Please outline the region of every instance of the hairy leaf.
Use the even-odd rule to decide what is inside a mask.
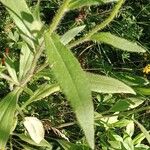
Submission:
[[[134,90],[122,82],[116,79],[109,77],[100,75],[96,75],[91,73],[87,73],[87,77],[88,77],[91,84],[91,90],[95,92],[102,93],[128,93],[135,94]]]
[[[97,33],[93,35],[90,39],[94,41],[108,44],[119,49],[130,52],[143,52],[143,53],[147,51],[142,47],[137,44],[138,43],[132,42],[127,40],[112,34],[108,32],[99,32],[101,33]]]
[[[93,149],[94,147],[94,117],[93,104],[92,102],[90,88],[88,84],[88,80],[85,74],[81,68],[77,60],[70,51],[71,50],[67,49],[55,35],[54,36],[53,34],[51,38],[48,33],[46,33],[45,38],[46,47],[46,51],[49,63],[53,65],[52,69],[56,77],[56,78],[60,85],[67,98],[70,102],[75,112],[77,118],[85,134],[87,140],[89,144]]]

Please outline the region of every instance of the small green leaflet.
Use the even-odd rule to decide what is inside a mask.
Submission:
[[[44,84],[39,87],[38,88],[26,102],[22,105],[21,109],[23,109],[28,105],[33,102],[36,101],[40,100],[48,96],[53,93],[60,91],[60,87],[59,86],[54,84],[52,85],[46,84]]]
[[[49,33],[46,33],[45,36],[46,53],[48,58],[49,64],[53,64],[52,70],[54,73],[59,84],[67,98],[70,102],[72,107],[73,107],[75,113],[78,121],[82,128],[85,134],[88,143],[93,150],[94,146],[94,115],[93,104],[91,96],[91,93],[88,80],[85,73],[84,72],[81,68],[79,63],[67,47],[64,46],[56,35],[49,36]]]
[[[137,43],[129,41],[125,39],[112,34],[109,32],[99,32],[101,33],[97,33],[92,36],[91,37],[90,39],[94,41],[108,44],[116,48],[120,49],[124,51],[133,52],[141,52],[143,53],[147,51],[142,47],[137,44]]]
[[[71,29],[64,34],[61,38],[61,42],[65,45],[69,43],[73,38],[85,28],[85,25],[77,27],[76,27],[72,29]]]
[[[128,109],[130,105],[128,101],[124,100],[120,100],[118,101],[114,104],[110,110],[112,112],[118,112],[123,111]]]
[[[18,97],[17,90],[14,91],[9,93],[5,98],[1,100],[0,105],[0,149],[5,149],[6,144],[13,125],[15,121],[15,117],[16,105]]]

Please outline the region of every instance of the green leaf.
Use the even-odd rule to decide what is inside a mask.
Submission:
[[[142,97],[138,97],[140,96],[136,97],[131,97],[127,98],[127,99],[130,104],[129,108],[132,109],[137,107],[143,103],[144,103],[146,99],[145,99]]]
[[[5,63],[7,69],[9,74],[14,82],[17,84],[19,83],[17,75],[15,68],[15,66],[13,60],[9,57],[7,57]]]
[[[149,84],[149,82],[146,78],[139,76],[136,75],[131,72],[132,73],[122,72],[118,72],[120,73],[115,72],[113,73],[115,77],[118,77],[116,78],[124,82],[125,83],[126,83],[131,86],[139,86],[137,85],[141,86],[144,85],[142,86]]]
[[[91,73],[87,73],[87,76],[91,84],[91,90],[95,92],[102,93],[128,93],[135,94],[134,90],[122,82],[116,79],[109,77],[100,75],[96,75]]]
[[[90,150],[90,148],[84,145],[80,144],[75,144],[67,141],[61,140],[57,140],[57,142],[61,145],[64,150]]]
[[[78,35],[78,33],[80,33],[85,27],[85,25],[77,27],[76,27],[66,32],[61,38],[61,42],[65,45],[69,43],[74,37]]]
[[[118,116],[113,116],[111,117],[104,117],[100,119],[104,125],[104,126],[106,129],[106,130],[110,127],[114,127],[112,125],[117,122],[118,122]]]
[[[1,100],[0,105],[0,149],[4,149],[6,145],[8,139],[15,120],[14,117],[16,109],[16,105],[18,97],[17,90],[14,91],[9,93],[5,98]]]
[[[121,128],[126,126],[133,121],[125,119],[122,119],[112,125],[113,127],[117,127]]]
[[[70,10],[71,9],[75,9],[85,6],[98,5],[106,3],[118,1],[116,0],[72,0],[69,5]]]
[[[14,134],[17,136],[22,140],[32,145],[40,147],[46,147],[51,148],[52,146],[44,139],[38,144],[33,141],[30,137],[29,135],[21,134]]]
[[[135,120],[134,121],[138,126],[141,130],[145,136],[149,144],[150,144],[150,134],[149,133],[142,124]]]
[[[0,64],[0,74],[7,68],[5,67]]]
[[[32,65],[33,60],[34,56],[32,51],[31,51],[26,43],[23,43],[22,46],[20,55],[20,59],[19,72],[19,80],[23,79],[25,77]]]
[[[14,0],[16,1],[8,0],[0,0],[1,3],[2,1],[2,4],[6,6],[6,7],[9,12],[9,13],[13,19],[15,23],[20,30],[22,34],[21,35],[29,44],[32,48],[34,48],[34,44],[33,41],[34,37],[32,33],[32,32],[41,30],[42,26],[42,23],[38,21],[35,18],[37,17],[34,17],[27,5],[25,0]]]
[[[141,142],[145,139],[145,135],[142,133],[141,133],[137,135],[133,140],[134,145],[141,144]]]
[[[143,53],[147,51],[142,47],[137,44],[138,43],[132,42],[127,40],[112,34],[108,32],[99,32],[101,33],[97,33],[93,35],[90,39],[94,41],[108,44],[116,48],[120,49],[124,51],[133,52],[143,52]]]
[[[147,96],[149,96],[150,94],[150,88],[148,87],[137,87],[134,89],[138,92],[137,93]]]
[[[150,150],[150,147],[147,145],[141,144],[137,144],[139,145],[136,145],[134,150]]]
[[[77,60],[70,51],[70,50],[65,47],[56,36],[52,35],[52,37],[50,37],[48,33],[46,33],[45,38],[46,47],[46,51],[49,63],[53,65],[52,69],[56,77],[56,78],[60,85],[67,98],[70,102],[74,110],[79,123],[81,126],[85,134],[87,141],[91,148],[94,148],[94,113],[92,100],[91,96],[91,92],[88,84],[88,80],[85,73],[83,71],[80,66],[78,61]]]
[[[131,138],[133,136],[135,127],[134,122],[133,121],[129,123],[126,127],[126,132]]]
[[[121,148],[121,142],[117,141],[108,141],[112,148],[120,150]]]
[[[117,112],[120,111],[118,112],[123,111],[128,109],[130,105],[129,102],[128,102],[125,100],[119,100],[121,101],[117,101],[114,106],[109,110],[112,112]]]
[[[16,30],[14,33],[11,31],[8,33],[8,38],[9,38],[15,42],[17,42],[19,39],[19,35]]]
[[[117,134],[112,130],[108,131],[110,132],[109,135],[109,139],[113,140],[114,141],[123,142],[123,138],[119,135]]]
[[[21,108],[22,109],[23,109],[28,105],[33,102],[36,101],[40,100],[48,96],[53,93],[60,91],[60,87],[59,86],[54,84],[55,85],[42,84],[44,85],[39,86],[38,88],[32,95],[23,105]]]
[[[134,150],[134,147],[133,142],[130,136],[126,133],[124,133],[124,136],[122,144],[123,144],[123,145],[126,149],[127,150]]]
[[[36,20],[40,22],[41,22],[40,13],[40,0],[38,0],[34,10],[33,15],[34,15]]]
[[[24,145],[26,144],[19,144],[22,146],[23,150],[37,150],[37,148],[32,148],[34,147],[27,145],[29,144]]]
[[[43,125],[41,121],[35,117],[25,117],[25,119],[23,123],[29,134],[33,141],[38,144],[44,139],[44,134],[45,134]]]

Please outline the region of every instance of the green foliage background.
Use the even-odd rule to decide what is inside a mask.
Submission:
[[[149,149],[148,136],[146,141],[146,139],[143,131],[135,120],[138,120],[145,128],[147,133],[150,129],[149,108],[149,97],[150,93],[149,86],[149,74],[143,74],[143,68],[150,63],[149,59],[150,43],[149,41],[150,37],[150,5],[149,0],[136,0],[134,1],[126,0],[115,20],[110,23],[103,31],[106,32],[110,32],[118,36],[123,37],[131,41],[136,41],[141,45],[147,49],[146,53],[130,53],[125,51],[121,51],[109,45],[88,41],[72,49],[73,54],[79,61],[84,71],[95,73],[112,77],[124,82],[124,83],[133,88],[137,95],[122,93],[118,94],[106,93],[100,94],[96,92],[92,93],[95,113],[95,150],[115,150],[118,145],[117,149],[133,150],[131,149],[141,150],[145,150]],[[66,98],[63,93],[57,93],[57,89],[55,93],[43,99],[45,100],[36,101],[22,110],[25,116],[35,116],[41,120],[45,126],[49,126],[46,130],[45,139],[49,142],[52,147],[48,149],[76,149],[90,149],[87,144],[83,132],[77,123],[75,115]],[[79,33],[75,39],[79,38],[85,34],[97,24],[102,21],[108,16],[114,6],[115,5],[110,3],[97,6],[85,7],[68,12],[62,20],[57,29],[58,35],[63,35],[68,30],[79,25],[86,25],[84,31]],[[9,54],[14,62],[15,68],[18,68],[18,62],[21,45],[21,41],[17,34],[18,30],[2,4],[0,4],[0,19],[0,56],[2,59],[6,47],[10,48]],[[32,92],[40,88],[43,83],[56,85],[57,82],[51,70],[47,69],[42,72],[37,73],[37,74],[28,85],[28,86],[32,91],[24,91],[19,98],[19,105],[22,106],[29,97],[33,94]],[[10,137],[6,147],[16,149],[43,149],[48,146],[37,147],[23,138],[19,138],[19,134],[26,132],[22,123],[22,116],[19,114],[17,127],[14,132]],[[51,22],[57,10],[61,4],[61,0],[54,0],[50,1],[41,1],[40,6],[41,17],[43,22],[48,26]],[[4,79],[0,79],[0,100],[10,92],[10,85]],[[31,9],[34,10],[37,1],[28,1],[27,2]],[[46,55],[43,53],[38,63],[38,65],[42,64],[46,59]],[[15,40],[11,39],[10,30],[15,35],[16,32]],[[66,136],[70,142],[65,141]],[[118,119],[117,117],[116,113],[119,112]],[[65,134],[65,138],[61,136]],[[50,74],[47,76],[47,71]],[[58,132],[55,131],[57,128]],[[124,140],[119,143],[119,141]]]

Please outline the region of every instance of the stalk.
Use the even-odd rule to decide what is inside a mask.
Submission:
[[[87,35],[73,42],[69,45],[67,46],[70,48],[72,48],[78,45],[90,40],[90,37],[99,31],[103,29],[111,22],[112,22],[118,13],[120,9],[124,2],[124,0],[119,0],[117,4],[116,5],[108,18],[98,25],[94,26],[96,27],[94,28],[90,31],[87,33]]]

